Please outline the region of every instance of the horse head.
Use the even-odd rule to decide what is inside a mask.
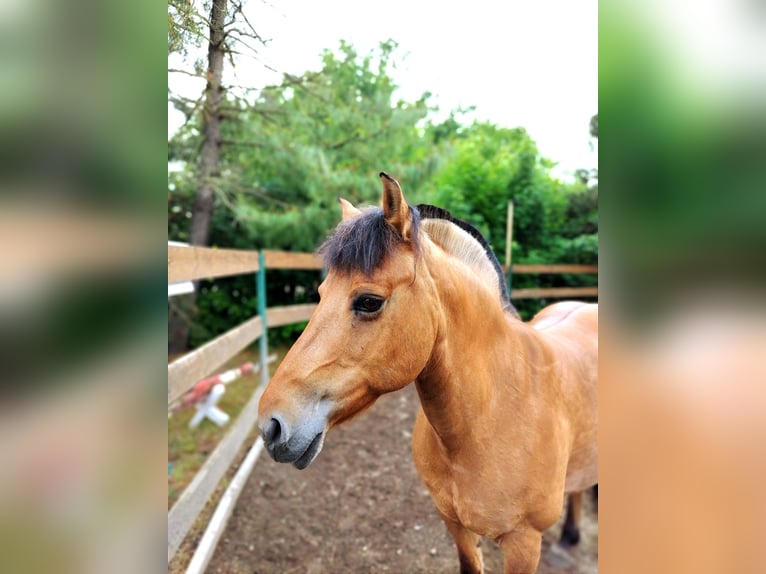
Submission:
[[[415,379],[427,363],[436,337],[438,314],[427,269],[418,265],[422,244],[418,235],[420,225],[418,211],[407,204],[398,181],[381,172],[383,187],[381,206],[362,210],[341,199],[343,220],[321,248],[327,274],[319,289],[320,301],[308,325],[281,363],[263,394],[259,406],[259,425],[267,450],[276,461],[291,463],[299,469],[306,468],[319,453],[328,429],[369,408],[380,395],[402,388]]]

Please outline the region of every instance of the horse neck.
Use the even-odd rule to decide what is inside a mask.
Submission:
[[[501,404],[504,410],[509,409],[508,401],[523,400],[529,380],[524,371],[527,363],[523,358],[530,329],[525,325],[502,310],[496,294],[475,278],[470,269],[433,254],[429,258],[429,273],[433,280],[440,314],[436,340],[428,363],[415,382],[424,412],[432,428],[448,451],[458,449],[468,443],[477,430],[476,420]],[[502,385],[502,397],[497,397]]]

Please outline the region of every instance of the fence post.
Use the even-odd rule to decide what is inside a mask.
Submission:
[[[512,249],[513,227],[513,218],[514,206],[513,201],[508,201],[507,208],[506,248],[505,257],[505,263],[508,269],[507,284],[508,295],[510,299],[512,287]]]
[[[260,339],[260,369],[261,385],[265,387],[269,382],[268,359],[267,325],[266,306],[266,287],[265,276],[266,270],[264,253],[260,250],[259,255],[259,267],[256,280],[258,307],[258,313],[261,318],[262,332]]]

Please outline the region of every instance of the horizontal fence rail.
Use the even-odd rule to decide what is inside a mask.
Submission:
[[[168,366],[168,403],[176,401],[201,380],[260,337],[264,331],[261,316],[256,316],[212,340],[190,353],[176,360]],[[309,320],[317,304],[305,304],[266,309],[267,326],[278,326]]]
[[[259,252],[239,250],[182,246],[168,246],[168,283],[228,276],[259,271]]]
[[[202,574],[206,569],[213,555],[215,549],[225,529],[240,495],[264,446],[262,438],[258,436],[236,472],[229,485],[226,489],[196,549],[185,574]]]
[[[513,274],[598,274],[598,266],[592,265],[562,264],[513,264],[511,267]],[[507,272],[508,266],[503,266],[503,269]]]
[[[319,270],[323,269],[322,259],[313,253],[302,253],[279,251],[265,250],[263,251],[266,267],[272,269],[285,269],[308,270],[314,269]]]
[[[318,304],[310,303],[312,304],[306,304],[276,307],[267,309],[267,324],[269,327],[286,325],[306,321],[310,319]]]
[[[534,298],[554,298],[577,297],[594,297],[598,296],[598,287],[552,287],[550,288],[526,288],[514,289],[511,293],[511,299]]]
[[[262,318],[257,316],[208,342],[194,351],[172,362],[168,367],[168,403],[174,402],[183,396],[197,382],[210,374],[232,357],[244,349],[263,334]]]
[[[255,425],[257,418],[258,405],[263,388],[259,387],[234,422],[228,432],[208,457],[203,465],[175,503],[168,514],[168,562],[172,559],[178,548],[226,473]],[[269,365],[261,364],[260,369],[266,369]]]
[[[594,297],[598,297],[598,287],[551,287],[511,289],[510,277],[519,274],[598,274],[598,266],[592,265],[564,264],[514,264],[510,266],[511,271],[508,275],[508,284],[511,299],[540,298]],[[504,271],[508,274],[508,266],[503,266]]]

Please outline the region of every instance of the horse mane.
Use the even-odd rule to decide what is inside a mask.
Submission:
[[[422,227],[436,244],[471,267],[484,282],[496,288],[502,308],[518,318],[518,314],[510,301],[503,271],[488,242],[476,228],[464,221],[455,218],[445,209],[421,203],[415,208],[411,207],[413,244],[417,254],[419,247],[419,232]],[[369,207],[362,210],[361,215],[342,221],[318,250],[326,268],[348,273],[358,270],[368,276],[381,266],[384,260],[403,239],[397,230],[386,222],[381,207]]]
[[[504,310],[518,317],[518,313],[510,300],[504,272],[491,247],[479,230],[465,221],[453,217],[449,211],[432,205],[420,204],[417,208],[421,216],[421,225],[431,239],[443,249],[464,262],[475,271],[478,276],[486,283],[495,287],[498,291],[500,302]]]

